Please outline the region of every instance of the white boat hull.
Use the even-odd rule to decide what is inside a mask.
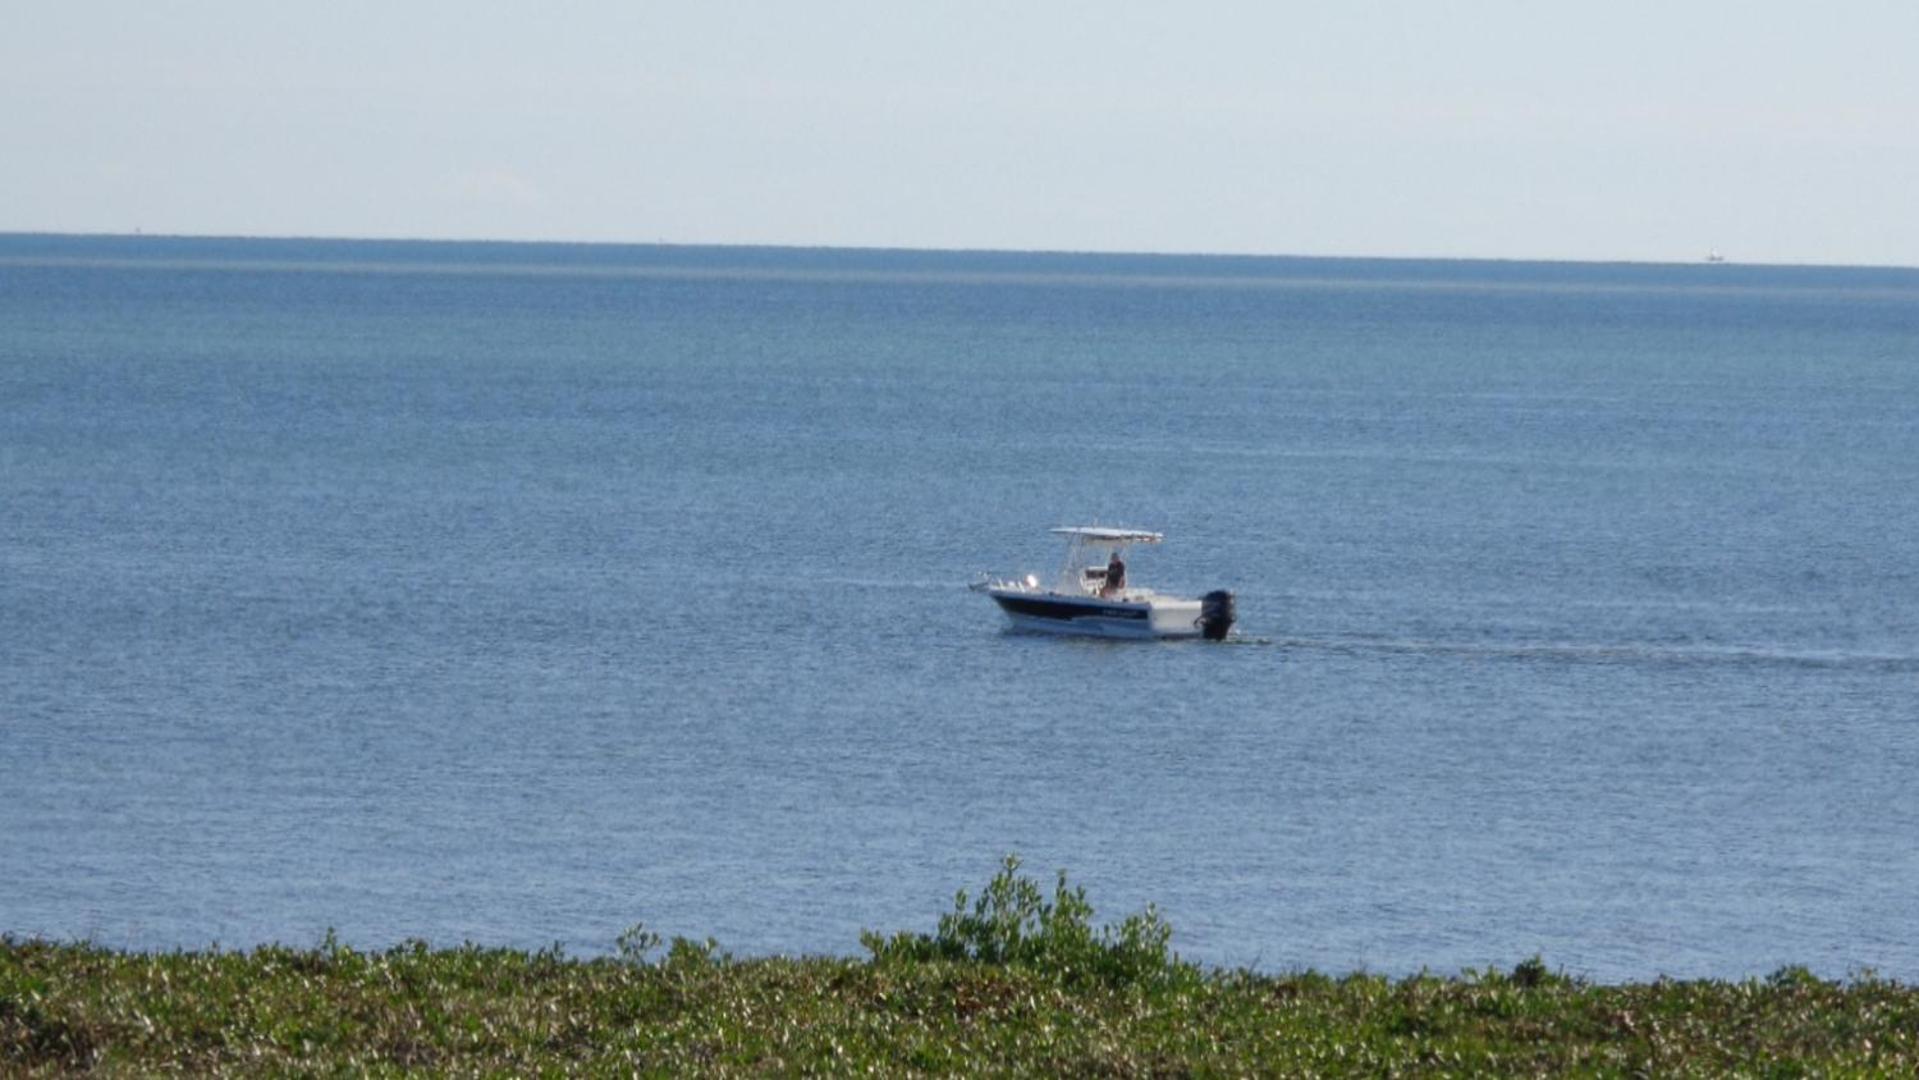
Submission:
[[[1148,594],[1111,598],[1083,596],[1016,587],[994,587],[987,590],[1017,630],[1040,633],[1137,639],[1201,637],[1202,602]]]

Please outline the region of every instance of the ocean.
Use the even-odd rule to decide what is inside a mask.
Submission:
[[[924,930],[1013,853],[1046,885],[1063,868],[1109,922],[1156,903],[1182,956],[1220,967],[1403,974],[1543,962],[1592,980],[1761,976],[1785,965],[1919,980],[1919,270],[8,235],[0,247],[0,932],[144,949],[428,941],[609,953],[628,926],[716,941],[734,954],[859,954],[860,930]],[[1108,642],[1016,635],[971,580],[1058,567],[1054,526],[1100,523],[1166,532],[1130,559],[1133,579],[1181,594],[1234,589],[1241,621],[1230,642]]]

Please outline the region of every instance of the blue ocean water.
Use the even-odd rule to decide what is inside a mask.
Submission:
[[[1065,867],[1109,919],[1157,902],[1189,958],[1273,970],[1449,971],[1527,958],[1601,980],[1763,974],[1785,964],[1919,978],[1919,274],[1902,270],[1,236],[0,267],[0,931],[148,948],[419,939],[605,952],[632,922],[748,953],[857,953],[860,929],[923,929],[1014,851],[1042,878]],[[1135,578],[1177,592],[1235,589],[1243,622],[1233,643],[1120,643],[1017,636],[967,583],[981,571],[1053,568],[1052,525],[1097,522],[1165,530],[1168,543],[1132,559]]]

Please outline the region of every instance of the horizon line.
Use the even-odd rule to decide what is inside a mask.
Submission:
[[[283,233],[168,232],[0,228],[0,237],[77,238],[143,240],[265,241],[573,247],[716,249],[783,251],[822,251],[921,254],[949,254],[1240,260],[1313,260],[1363,262],[1452,262],[1603,266],[1720,267],[1887,270],[1919,270],[1919,264],[1877,263],[1746,261],[1725,257],[1715,248],[1692,260],[1679,259],[1413,254],[1348,254],[1171,250],[992,247],[954,247],[880,244],[817,244],[786,242],[651,240],[395,236]]]

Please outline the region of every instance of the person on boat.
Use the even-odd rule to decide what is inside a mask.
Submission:
[[[1112,554],[1107,565],[1101,589],[1101,596],[1114,596],[1122,592],[1125,586],[1126,565],[1116,549]]]

